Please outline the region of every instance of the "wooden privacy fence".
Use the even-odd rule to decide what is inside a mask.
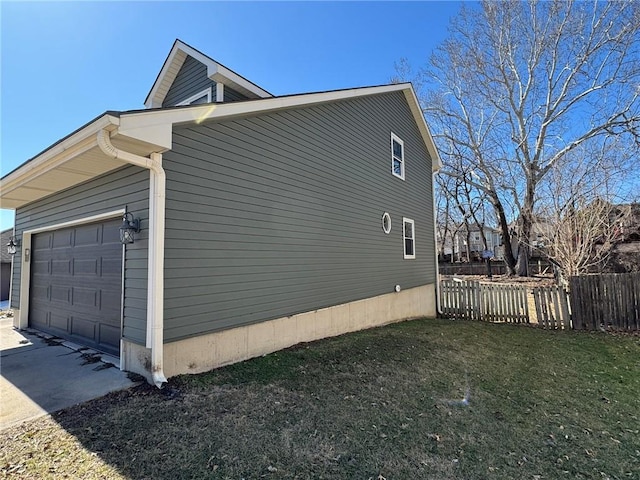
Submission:
[[[462,281],[446,280],[441,282],[441,309],[444,316],[451,318],[459,319],[480,320],[480,293],[479,282],[471,281]]]
[[[476,281],[466,281],[444,280],[441,284],[441,308],[444,316],[451,318],[514,323],[529,323],[529,317],[526,287],[496,284],[482,284]]]
[[[556,286],[550,287],[535,287],[532,291],[534,299],[538,324],[541,328],[556,329],[567,329],[571,328],[571,319],[570,306],[568,294],[564,288]]]
[[[640,272],[630,274],[606,274],[579,276],[570,278],[570,294],[563,287],[536,287],[531,290],[536,312],[530,311],[527,288],[519,285],[492,284],[469,281],[443,280],[441,284],[441,304],[442,312],[445,317],[496,322],[525,323],[536,323],[539,327],[551,329],[618,330],[640,330]]]
[[[593,330],[613,328],[619,330],[640,330],[640,273],[632,273],[628,274],[606,274],[579,276],[570,278],[571,305],[574,328],[579,329]]]

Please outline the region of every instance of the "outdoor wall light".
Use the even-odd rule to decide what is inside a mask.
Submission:
[[[120,240],[122,244],[130,244],[134,243],[134,234],[140,231],[139,219],[135,219],[131,213],[125,212],[123,216],[123,221],[120,227]]]
[[[11,236],[7,245],[7,250],[10,255],[15,255],[17,251],[17,248],[19,244],[17,237],[13,236]]]

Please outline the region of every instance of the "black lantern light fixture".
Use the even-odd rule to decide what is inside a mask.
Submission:
[[[7,250],[10,255],[15,255],[17,251],[18,244],[18,240],[16,236],[11,236],[7,245]]]
[[[130,244],[134,243],[134,233],[140,232],[139,219],[134,218],[131,213],[125,212],[123,216],[123,221],[120,227],[120,240],[122,244]]]

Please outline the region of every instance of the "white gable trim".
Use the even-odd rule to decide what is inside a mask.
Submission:
[[[123,133],[129,131],[148,131],[162,125],[171,125],[191,123],[200,123],[205,121],[255,113],[263,113],[287,108],[300,107],[390,92],[399,91],[403,92],[422,136],[433,163],[432,169],[437,172],[442,166],[441,160],[412,86],[409,82],[382,86],[360,88],[336,91],[295,95],[283,97],[274,97],[252,101],[234,102],[210,105],[197,105],[180,108],[174,108],[151,111],[143,111],[121,114],[119,131]],[[155,144],[170,148],[172,138],[160,139],[155,137]],[[171,129],[165,131],[170,135]]]
[[[433,138],[414,90],[411,84],[408,84],[409,88],[405,89],[404,92],[415,119],[422,134],[422,136],[426,144],[428,150],[432,158],[433,166],[432,171],[439,171],[443,165]]]
[[[176,40],[155,82],[144,103],[146,108],[156,108],[160,107],[179,71],[187,57],[190,56],[207,66],[207,75],[211,80],[228,85],[251,98],[267,98],[273,96],[268,92],[190,46],[179,40]]]
[[[176,105],[178,106],[189,105],[196,100],[200,99],[206,95],[207,99],[206,103],[211,103],[212,97],[212,91],[211,87],[208,87],[208,88],[202,91],[195,94],[181,102]]]
[[[83,172],[65,173],[58,184],[51,183],[44,192],[40,183],[35,190],[31,182],[56,169],[60,170],[64,164],[96,150],[96,133],[103,128],[112,131],[111,138],[116,142],[121,142],[129,149],[136,148],[137,155],[145,156],[153,152],[158,153],[171,149],[173,125],[200,123],[210,120],[231,118],[242,115],[263,113],[290,108],[310,106],[342,100],[399,91],[403,92],[432,160],[432,168],[435,172],[441,167],[441,161],[417,100],[411,84],[400,84],[270,98],[248,101],[217,104],[207,104],[123,113],[118,117],[106,114],[90,123],[19,167],[0,180],[0,200],[5,208],[14,208],[118,167],[122,162],[104,157],[97,162],[89,162]]]

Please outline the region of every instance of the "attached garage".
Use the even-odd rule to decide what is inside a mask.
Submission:
[[[104,351],[119,354],[121,369],[142,374],[159,387],[172,375],[200,372],[304,342],[412,317],[436,315],[432,174],[440,167],[438,155],[411,84],[402,84],[275,97],[194,49],[177,40],[146,102],[147,110],[107,111],[0,179],[0,199],[4,208],[15,208],[15,235],[19,244],[12,261],[13,277],[11,300],[16,328],[32,327]],[[415,222],[417,255],[403,254],[402,228],[381,232],[380,219],[383,211],[397,219],[407,215]],[[402,157],[408,158],[406,179],[394,180],[389,138],[402,138]],[[251,99],[225,103],[228,86]],[[204,96],[212,101],[214,90],[217,101],[199,105],[186,104]],[[119,228],[132,231],[120,240]],[[354,160],[345,168],[344,155]]]
[[[122,257],[123,247],[119,239],[119,220],[110,220],[103,222],[77,226],[35,234],[32,239],[30,302],[29,323],[31,327],[119,356],[121,332],[122,270]]]

